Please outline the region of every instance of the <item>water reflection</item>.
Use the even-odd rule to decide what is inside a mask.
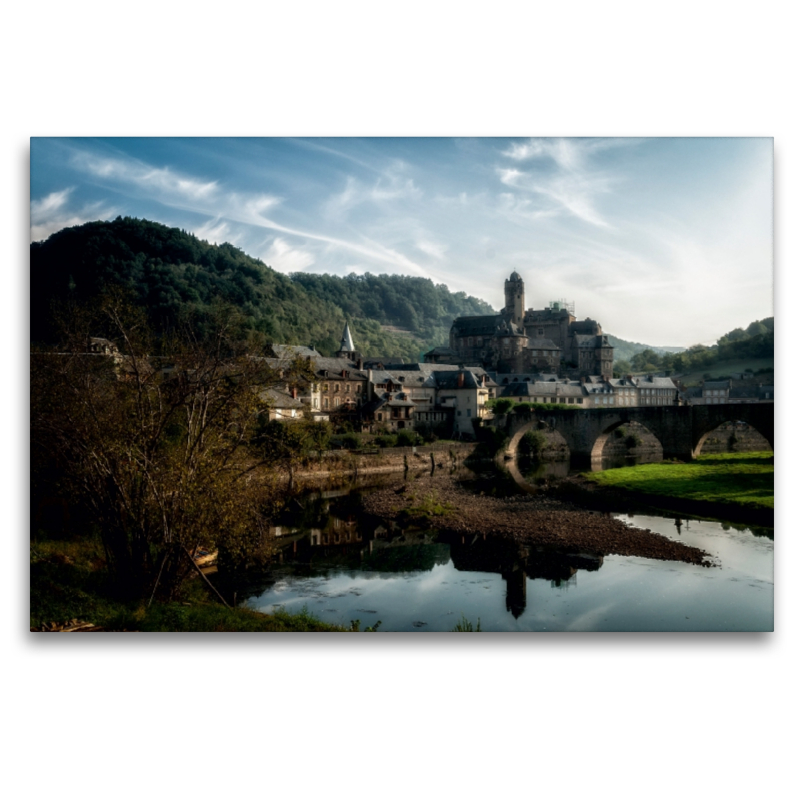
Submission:
[[[236,576],[229,589],[253,607],[268,611],[279,604],[297,612],[304,606],[322,619],[346,626],[357,617],[367,625],[382,621],[381,630],[451,630],[463,613],[474,622],[480,617],[485,630],[772,630],[772,531],[743,525],[706,522],[675,515],[625,517],[627,522],[704,549],[719,559],[720,567],[709,571],[687,564],[552,550],[493,536],[449,534],[404,528],[364,515],[359,499],[368,488],[322,490],[292,502],[292,509],[273,530],[271,562],[262,569]],[[511,474],[493,469],[478,474],[462,468],[454,476],[473,491],[506,495],[520,492]],[[549,482],[564,473],[563,461],[533,466],[524,473],[534,481]]]

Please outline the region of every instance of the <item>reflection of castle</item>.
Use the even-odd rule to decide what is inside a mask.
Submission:
[[[506,584],[506,609],[518,619],[527,607],[527,578],[548,580],[559,586],[574,580],[578,570],[597,571],[603,563],[603,557],[584,553],[567,553],[527,546],[509,539],[482,535],[464,535],[405,530],[393,525],[389,527],[364,525],[354,507],[347,507],[352,498],[342,497],[335,507],[323,496],[314,510],[306,528],[291,527],[273,528],[279,564],[295,564],[302,572],[316,567],[336,565],[354,569],[390,573],[427,571],[451,561],[456,570],[500,574]]]
[[[597,571],[602,565],[604,557],[583,553],[567,553],[529,547],[508,539],[481,536],[459,537],[450,542],[450,553],[454,566],[460,571],[474,571],[499,573],[506,582],[506,607],[517,619],[524,611],[527,604],[527,578],[550,580],[556,586],[574,577],[578,570]]]
[[[498,315],[458,317],[451,326],[449,348],[437,348],[426,356],[426,360],[441,363],[454,363],[483,368],[500,373],[551,373],[573,378],[592,375],[612,378],[613,350],[599,323],[590,319],[578,321],[573,314],[574,306],[563,301],[552,302],[544,309],[525,309],[524,281],[515,270],[505,282],[505,307]]]

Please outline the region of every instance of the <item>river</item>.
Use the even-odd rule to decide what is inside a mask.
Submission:
[[[615,515],[625,522],[701,548],[713,556],[716,564],[710,568],[683,563],[614,555],[602,557],[537,548],[490,536],[458,536],[384,525],[360,512],[360,496],[369,486],[308,493],[274,531],[277,545],[272,563],[239,579],[237,587],[243,605],[266,612],[282,607],[291,612],[305,608],[324,621],[348,627],[357,619],[361,629],[377,626],[379,631],[450,631],[459,624],[490,631],[773,631],[773,530],[621,509]],[[506,474],[490,470],[477,475],[463,471],[474,490],[507,493],[521,491]],[[568,465],[558,463],[520,466],[526,480],[538,485],[568,474]]]

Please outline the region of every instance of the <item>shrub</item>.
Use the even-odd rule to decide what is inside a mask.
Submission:
[[[497,398],[487,403],[497,415],[508,413],[515,405],[514,401],[508,398]]]
[[[417,445],[421,443],[421,439],[417,433],[408,429],[400,429],[397,434],[397,446],[403,446],[405,447]]]
[[[349,432],[333,437],[331,440],[331,444],[336,448],[353,450],[360,449],[362,442],[360,435],[353,432]]]
[[[528,456],[537,456],[543,451],[547,444],[547,440],[544,434],[538,431],[529,431],[525,433],[520,442],[518,448],[521,455]]]
[[[397,444],[397,436],[390,434],[385,434],[374,437],[373,443],[377,446],[386,448],[395,447]]]

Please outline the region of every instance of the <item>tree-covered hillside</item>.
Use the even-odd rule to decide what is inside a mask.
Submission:
[[[448,343],[451,323],[456,316],[491,314],[495,311],[485,302],[461,292],[451,293],[445,284],[434,285],[430,280],[398,275],[350,275],[344,278],[323,274],[296,273],[291,276],[294,282],[319,299],[331,302],[351,317],[372,319],[382,324],[413,332],[434,346]]]
[[[681,347],[662,347],[627,341],[609,334],[608,337],[610,343],[614,348],[614,362],[623,360],[630,361],[636,354],[647,350],[651,350],[661,355],[669,353],[678,353],[685,349]]]
[[[774,317],[751,322],[747,329],[737,328],[721,336],[714,346],[695,345],[678,353],[658,353],[650,348],[637,352],[628,360],[619,360],[615,355],[614,372],[618,374],[665,371],[669,374],[682,374],[702,371],[726,362],[747,359],[774,359]]]
[[[184,311],[191,308],[203,314],[217,298],[233,303],[243,311],[252,329],[262,332],[269,341],[298,344],[313,344],[326,355],[336,351],[345,321],[350,321],[357,348],[368,356],[400,357],[417,361],[420,352],[445,342],[453,316],[491,312],[488,304],[422,278],[365,275],[342,278],[306,275],[287,277],[229,244],[211,245],[186,232],[149,221],[120,217],[110,222],[94,222],[58,232],[45,241],[31,244],[31,341],[52,341],[52,302],[71,298],[82,302],[97,297],[112,285],[123,285],[147,311],[156,330],[167,330]],[[400,328],[409,332],[390,331],[386,327]]]

